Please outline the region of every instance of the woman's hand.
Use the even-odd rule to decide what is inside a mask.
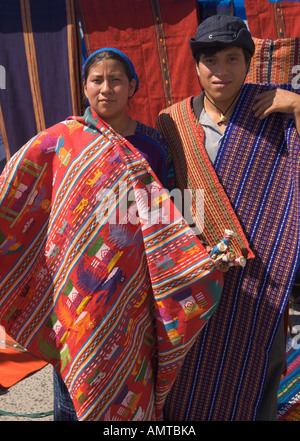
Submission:
[[[297,131],[300,136],[300,95],[293,92],[278,88],[258,94],[255,98],[256,103],[254,104],[253,109],[257,118],[263,119],[273,112],[289,113],[294,115],[295,122]]]

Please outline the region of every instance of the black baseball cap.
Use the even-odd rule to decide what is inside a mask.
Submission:
[[[221,46],[221,47],[234,46],[238,46],[247,49],[252,56],[253,56],[255,49],[255,45],[250,33],[248,30],[246,25],[243,20],[238,17],[226,15],[214,15],[204,20],[198,27],[195,37],[190,39],[189,41],[193,56],[195,59],[198,52],[203,48]]]

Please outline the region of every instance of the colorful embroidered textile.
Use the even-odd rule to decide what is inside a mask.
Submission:
[[[248,23],[251,34],[256,38],[276,40],[283,38],[292,38],[299,37],[300,33],[299,15],[300,11],[300,5],[299,1],[281,1],[257,0],[254,2],[251,0],[244,0],[245,9]]]
[[[278,419],[281,421],[300,421],[300,350],[298,338],[290,339],[288,341],[289,346],[287,349],[287,371],[285,375],[283,375],[279,386],[278,395]]]
[[[1,172],[9,159],[24,143],[38,132],[71,114],[81,114],[78,72],[78,53],[76,31],[77,26],[74,13],[73,0],[46,0],[42,3],[37,0],[0,0],[0,67],[4,69],[5,81],[5,87],[0,86],[0,143],[1,157],[0,168]],[[0,361],[0,378],[4,377],[6,370],[5,365]],[[19,353],[12,354],[11,361],[16,357],[20,358]],[[17,369],[11,376],[18,376]],[[28,363],[24,368],[28,373]],[[18,126],[16,130],[16,120]]]
[[[217,310],[187,356],[180,374],[166,402],[166,417],[170,420],[254,420],[259,406],[268,364],[268,355],[276,331],[287,302],[299,260],[299,155],[300,143],[292,119],[279,113],[273,114],[263,121],[253,117],[252,109],[254,96],[259,92],[267,90],[267,86],[247,84],[243,89],[225,134],[214,165],[215,171],[208,168],[207,172],[214,180],[219,179],[223,186],[236,213],[255,256],[244,269],[236,268],[225,275],[224,291]],[[187,133],[193,139],[201,140],[194,116],[190,98],[167,110],[159,117],[159,125],[173,151],[177,184],[184,186],[187,175],[196,159],[208,167],[209,161],[201,144],[191,143],[194,154],[182,163],[183,139]],[[176,163],[182,167],[183,173],[176,175]],[[175,138],[171,134],[177,122],[181,125],[177,129]],[[197,185],[192,178],[187,181],[189,186]]]
[[[176,1],[172,0],[107,0],[77,0],[78,8],[86,43],[87,55],[101,47],[112,46],[123,51],[132,61],[140,81],[140,90],[131,101],[129,110],[132,117],[139,120],[153,127],[161,109],[183,99],[190,93],[197,93],[198,89],[197,76],[192,83],[190,75],[182,75],[183,66],[186,72],[195,72],[194,60],[190,54],[189,39],[196,31],[198,25],[197,8],[195,0]]]
[[[42,2],[38,0],[0,0],[0,66],[4,66],[6,83],[4,89],[0,89],[0,130],[5,147],[11,156],[29,139],[40,131],[73,114],[81,114],[80,103],[80,82],[78,62],[77,31],[73,0],[46,0]],[[16,131],[16,119],[19,123]]]
[[[254,38],[255,46],[255,52],[251,62],[250,70],[247,76],[247,82],[252,83],[283,84],[292,84],[294,88],[300,87],[299,77],[300,51],[300,38],[293,38],[279,39],[275,41],[267,39],[262,39]]]
[[[0,185],[1,251],[0,322],[8,334],[33,354],[52,364],[61,375],[69,391],[80,420],[152,420],[160,417],[159,412],[185,355],[199,331],[216,307],[222,290],[222,277],[217,271],[212,272],[211,261],[203,248],[161,187],[147,163],[137,150],[99,119],[89,108],[83,117],[73,117],[40,133],[16,153],[1,176]]]

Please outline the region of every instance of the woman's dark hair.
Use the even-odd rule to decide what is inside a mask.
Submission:
[[[130,83],[133,78],[133,76],[127,63],[125,59],[120,55],[119,54],[112,51],[107,50],[107,51],[98,52],[87,61],[84,67],[83,73],[84,81],[85,82],[86,82],[91,68],[93,66],[104,59],[113,59],[119,61],[124,66],[125,72]]]
[[[227,48],[231,46],[226,45],[222,46],[223,45],[218,45],[220,46],[208,47],[204,48],[196,54],[195,60],[197,64],[198,65],[201,55],[209,56],[213,56],[214,55],[218,52]],[[248,50],[242,47],[246,63],[247,64],[249,64],[251,60],[252,56]]]

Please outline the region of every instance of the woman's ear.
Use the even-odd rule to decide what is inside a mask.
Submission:
[[[134,95],[136,87],[136,80],[134,79],[132,79],[129,85],[129,90],[128,97],[130,98]]]

